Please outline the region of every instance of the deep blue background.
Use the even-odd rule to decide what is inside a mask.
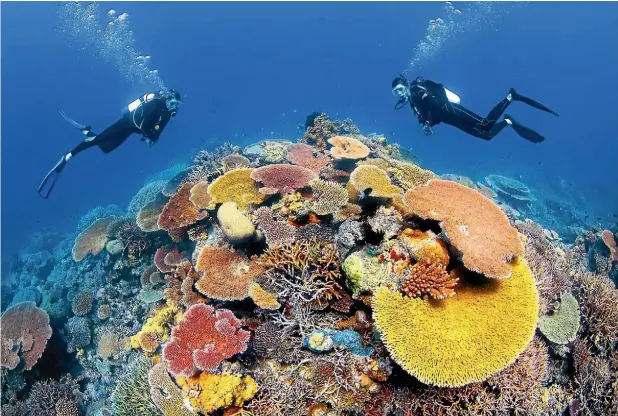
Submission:
[[[443,15],[441,3],[159,3],[101,3],[101,13],[110,8],[129,13],[138,51],[152,55],[152,66],[159,70],[167,84],[186,94],[184,107],[156,146],[150,149],[135,137],[109,156],[93,148],[71,161],[49,200],[41,200],[35,191],[41,179],[62,154],[70,150],[82,137],[57,114],[60,107],[79,122],[93,125],[98,132],[117,119],[123,106],[145,91],[143,86],[129,84],[112,66],[93,56],[93,51],[76,49],[57,29],[57,3],[2,3],[2,252],[15,252],[34,231],[49,227],[74,229],[77,219],[96,205],[126,204],[148,176],[188,158],[207,141],[255,141],[269,137],[298,138],[297,127],[312,110],[327,111],[332,118],[350,117],[366,132],[381,132],[420,155],[424,166],[442,173],[458,173],[480,178],[493,172],[511,175],[537,187],[556,186],[561,179],[573,183],[572,193],[581,194],[607,225],[618,210],[618,171],[615,166],[618,153],[618,3],[531,3],[508,14],[498,29],[463,35],[446,43],[442,51],[425,65],[421,75],[443,83],[460,95],[464,104],[483,115],[512,87],[541,101],[561,114],[559,119],[516,103],[508,110],[514,117],[549,137],[541,146],[527,143],[508,130],[489,143],[469,137],[448,126],[438,126],[433,137],[423,137],[410,111],[393,111],[394,99],[389,92],[392,78],[405,69],[419,40],[424,37],[429,20]]]

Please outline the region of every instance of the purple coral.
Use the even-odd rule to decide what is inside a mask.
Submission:
[[[273,164],[254,169],[251,173],[250,178],[257,182],[261,182],[264,186],[258,190],[261,193],[267,195],[292,193],[297,190],[307,187],[312,180],[317,178],[316,174],[310,170],[301,166],[286,164]]]
[[[261,207],[254,212],[254,221],[259,229],[263,232],[267,243],[270,247],[275,244],[292,243],[296,240],[297,234],[296,236],[297,231],[294,227],[287,224],[287,222],[274,220],[271,209],[267,207]]]
[[[45,349],[47,342],[52,334],[49,317],[46,311],[37,307],[35,303],[30,301],[26,301],[14,305],[7,309],[0,319],[0,326],[2,329],[2,340],[1,345],[0,366],[14,369],[19,365],[21,360],[23,360],[25,370],[30,370],[36,363],[42,355]]]

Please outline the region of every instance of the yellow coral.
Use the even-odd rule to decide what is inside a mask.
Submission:
[[[251,282],[249,285],[248,294],[257,306],[263,309],[273,310],[277,310],[281,305],[278,301],[277,295],[269,292],[265,290],[256,282]]]
[[[422,259],[426,259],[439,264],[449,265],[449,257],[447,248],[444,242],[438,238],[430,230],[427,233],[407,228],[401,233],[398,239],[403,245],[405,248],[405,252],[409,253],[415,260],[419,261]]]
[[[360,165],[352,173],[350,177],[350,183],[357,192],[362,192],[370,188],[371,189],[370,196],[378,198],[391,198],[395,195],[401,195],[403,190],[391,184],[388,174],[383,170],[375,166],[367,165]]]
[[[228,202],[236,202],[238,209],[242,212],[247,212],[252,204],[261,204],[264,200],[265,196],[258,191],[259,186],[250,176],[253,169],[249,168],[240,168],[231,170],[219,177],[208,186],[207,192],[213,198],[208,209],[214,209],[217,204]]]
[[[167,306],[157,310],[154,316],[150,317],[139,332],[131,337],[131,346],[136,349],[140,347],[146,351],[153,352],[152,340],[157,340],[158,342],[162,342],[166,341],[170,333],[170,329],[169,324],[174,320],[175,308],[172,306]]]
[[[537,320],[538,296],[533,276],[525,260],[518,257],[508,264],[512,271],[511,280],[484,279],[480,282],[469,276],[465,276],[454,297],[440,301],[434,300],[408,299],[396,292],[383,287],[375,292],[373,299],[374,320],[385,344],[396,362],[422,382],[443,387],[457,387],[484,380],[512,363],[533,338]]]
[[[209,414],[219,409],[223,409],[232,406],[242,406],[243,402],[251,399],[257,391],[258,386],[251,376],[244,376],[244,377],[227,374],[212,374],[207,372],[203,372],[196,376],[188,378],[178,377],[176,379],[177,383],[182,387],[185,397],[190,403],[193,408],[198,409],[202,412]]]

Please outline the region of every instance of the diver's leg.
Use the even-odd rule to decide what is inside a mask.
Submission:
[[[496,122],[509,106],[513,99],[511,92],[508,95],[495,106],[494,106],[485,119],[482,124],[484,125],[487,130],[491,130]]]

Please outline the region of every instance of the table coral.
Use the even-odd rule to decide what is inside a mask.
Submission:
[[[2,330],[2,338],[0,348],[0,365],[12,370],[22,363],[25,370],[30,370],[41,357],[52,334],[49,317],[46,311],[37,307],[35,303],[30,301],[24,301],[16,304],[8,308],[2,315],[0,319],[0,326]]]
[[[89,253],[96,255],[100,253],[105,247],[108,240],[107,227],[115,221],[117,217],[108,217],[99,219],[93,223],[77,236],[72,251],[74,261],[79,262]]]
[[[538,298],[533,276],[524,259],[516,258],[508,265],[512,272],[511,280],[485,279],[478,281],[472,276],[467,276],[459,285],[456,296],[440,301],[407,298],[386,288],[378,288],[373,298],[373,317],[384,342],[394,360],[423,383],[446,387],[456,387],[483,380],[503,369],[515,360],[533,338],[537,322]]]
[[[203,181],[197,183],[191,187],[190,191],[190,195],[189,199],[198,210],[206,209],[211,205],[212,198],[207,191],[209,184],[208,182]]]
[[[579,328],[579,322],[580,318],[578,302],[574,296],[567,292],[562,294],[559,306],[550,315],[540,316],[538,324],[539,330],[552,342],[559,344],[566,344],[575,340],[576,335]]]
[[[166,205],[160,201],[156,200],[148,203],[141,208],[138,213],[136,219],[136,224],[142,231],[147,232],[151,232],[158,231],[159,227],[157,223],[158,219]]]
[[[258,184],[252,178],[253,169],[249,168],[232,169],[214,180],[208,187],[207,192],[212,198],[211,204],[209,208],[215,208],[215,204],[221,204],[225,202],[236,202],[238,209],[242,212],[247,212],[252,205],[259,205],[264,201],[265,196],[259,192]]]
[[[215,310],[211,305],[197,304],[188,309],[176,327],[173,328],[170,340],[163,348],[162,359],[168,364],[170,373],[185,377],[192,377],[198,370],[207,371],[215,371],[223,361],[245,351],[250,333],[240,328],[240,322],[231,311],[224,309]]]
[[[488,277],[504,279],[509,278],[511,269],[507,264],[513,257],[523,255],[523,244],[516,229],[511,226],[507,216],[495,203],[476,191],[454,182],[442,180],[432,180],[427,184],[408,190],[405,195],[406,204],[421,218],[437,220],[449,241],[459,252],[463,253],[462,260],[465,266],[470,270],[481,273]]]
[[[375,198],[388,199],[393,197],[394,195],[403,194],[403,190],[391,184],[391,181],[386,172],[376,166],[366,165],[360,165],[352,173],[350,177],[350,184],[357,193],[365,192],[370,189],[369,196]]]
[[[190,200],[191,190],[195,184],[189,182],[185,182],[180,187],[177,192],[173,195],[164,207],[158,219],[157,224],[160,229],[168,231],[185,227],[193,224],[202,219],[206,218],[209,215],[203,211],[198,211],[195,206]]]
[[[303,188],[307,187],[312,180],[318,177],[313,171],[298,165],[283,164],[274,164],[257,168],[251,172],[251,178],[256,181],[264,184],[259,190],[260,193],[267,195],[279,194],[283,195],[294,192]]]
[[[288,146],[287,156],[287,160],[291,163],[302,166],[315,172],[315,173],[319,173],[321,169],[327,166],[330,161],[329,157],[324,154],[319,152],[314,152],[314,147],[301,143],[296,143]]]
[[[365,158],[370,154],[370,150],[367,146],[357,139],[351,137],[341,136],[336,136],[328,139],[328,143],[332,145],[331,152],[332,157],[336,160],[357,160]]]

